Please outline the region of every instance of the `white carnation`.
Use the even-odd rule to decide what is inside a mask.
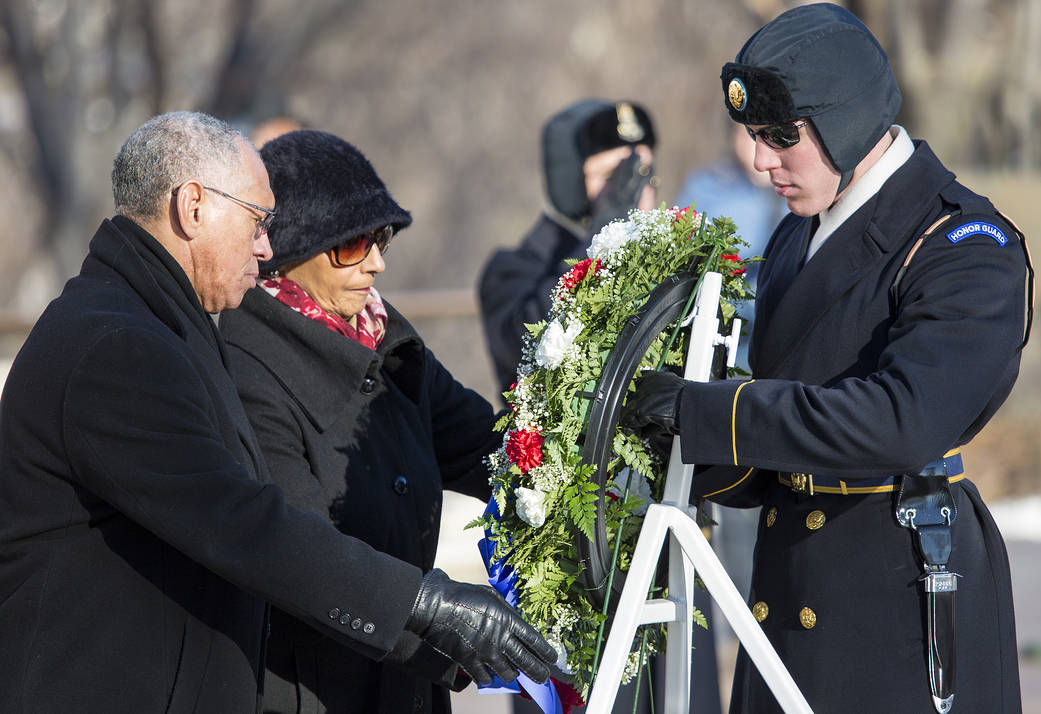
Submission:
[[[587,251],[587,256],[594,260],[600,259],[605,262],[611,253],[617,250],[635,238],[640,237],[636,224],[630,221],[623,222],[613,222],[604,227],[597,235],[592,238],[591,244]]]
[[[568,354],[573,349],[575,340],[581,333],[584,328],[580,321],[571,321],[566,328],[558,320],[554,320],[547,327],[543,333],[535,352],[535,360],[541,366],[548,369],[555,369],[561,365]]]
[[[547,642],[556,650],[557,656],[555,664],[558,669],[565,674],[572,674],[574,671],[568,663],[568,653],[564,645],[559,639],[551,637],[547,637]]]
[[[515,488],[517,514],[523,521],[536,528],[541,527],[545,522],[546,517],[545,506],[545,493],[540,491],[523,487]]]

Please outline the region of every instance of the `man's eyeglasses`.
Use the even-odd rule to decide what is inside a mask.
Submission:
[[[389,243],[395,232],[394,226],[387,225],[382,227],[354,237],[331,249],[333,264],[339,267],[350,267],[358,264],[365,260],[374,245],[378,246],[381,254],[386,254],[389,249]]]
[[[267,209],[258,205],[245,201],[216,188],[203,185],[204,189],[212,191],[230,200],[242,205],[260,212],[264,214],[262,218],[257,219],[253,238],[255,240],[259,238],[261,234],[267,233],[276,215],[276,211]]]
[[[801,137],[799,129],[810,123],[807,119],[802,121],[770,125],[758,130],[754,131],[746,126],[746,130],[752,139],[761,138],[769,146],[776,149],[787,149],[799,143]]]

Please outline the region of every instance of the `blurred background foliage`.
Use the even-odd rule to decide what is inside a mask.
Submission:
[[[459,0],[0,0],[0,251],[0,325],[7,353],[18,348],[26,327],[77,269],[97,223],[112,212],[109,175],[113,155],[131,131],[153,114],[175,109],[197,109],[222,117],[246,131],[273,116],[290,116],[306,126],[331,131],[358,145],[416,221],[397,241],[378,286],[414,323],[459,380],[495,398],[471,294],[479,269],[494,247],[517,243],[543,205],[538,134],[546,117],[584,95],[640,101],[657,121],[660,198],[671,203],[685,173],[729,151],[718,72],[756,27],[796,3],[779,0],[529,0],[523,3]],[[917,138],[926,137],[940,158],[1010,214],[1037,244],[1041,229],[1041,131],[1041,0],[852,0],[844,4],[866,21],[887,49],[905,96],[899,121]],[[1041,421],[1038,337],[1024,357],[1023,377],[1009,404],[973,447],[986,451],[973,465],[993,494],[1038,492]]]

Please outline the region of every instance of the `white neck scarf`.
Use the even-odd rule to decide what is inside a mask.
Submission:
[[[837,229],[858,209],[880,190],[883,185],[913,154],[914,146],[906,130],[895,124],[890,131],[895,134],[893,142],[879,160],[863,175],[848,188],[838,201],[818,215],[819,225],[811,240],[805,260],[807,263],[833,232]]]

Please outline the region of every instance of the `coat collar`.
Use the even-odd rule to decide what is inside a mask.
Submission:
[[[181,266],[173,257],[150,233],[133,221],[122,216],[116,216],[110,220],[104,220],[91,241],[89,256],[117,272],[144,301],[152,313],[182,339],[187,339],[189,325],[195,329],[226,363],[225,347],[212,319],[204,310],[190,281]]]
[[[763,286],[763,313],[757,311],[756,342],[756,373],[765,377],[772,376],[783,361],[809,333],[818,320],[880,261],[918,235],[924,221],[936,208],[933,201],[925,200],[909,205],[906,196],[934,197],[954,180],[954,175],[946,170],[924,142],[916,142],[916,150],[903,166],[892,175],[881,190],[869,199],[841,225],[802,268],[798,269],[806,249],[810,218],[794,219],[774,252],[771,274],[776,277]]]
[[[317,429],[323,431],[336,420],[358,399],[366,398],[362,390],[365,379],[380,380],[380,370],[395,370],[409,352],[421,352],[425,349],[417,333],[393,306],[385,303],[389,316],[387,333],[376,352],[296,312],[261,289],[248,290],[240,307],[221,315],[220,327],[228,343],[242,350],[264,365],[294,398]]]

